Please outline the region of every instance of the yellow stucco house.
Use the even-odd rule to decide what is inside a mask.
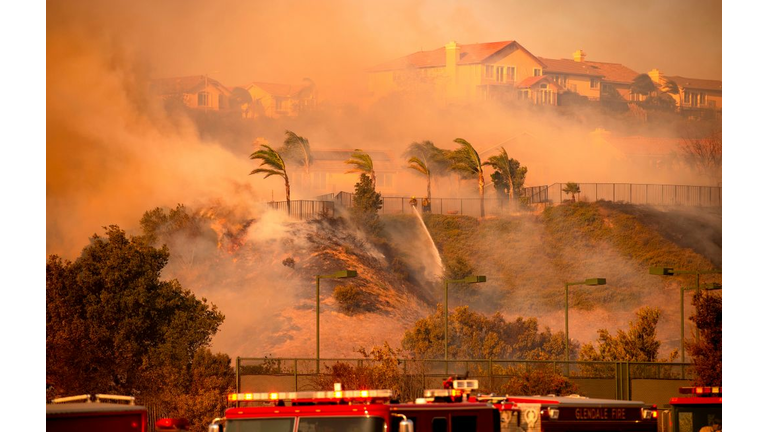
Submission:
[[[314,84],[311,80],[307,79],[299,84],[290,84],[259,82],[254,82],[240,87],[246,90],[250,96],[250,100],[247,104],[243,104],[243,117],[252,118],[263,116],[272,118],[297,116],[301,112],[313,109],[316,105],[316,89]]]
[[[237,108],[229,105],[232,92],[218,81],[205,75],[191,76],[157,79],[150,82],[150,90],[165,101],[178,102],[189,108],[208,111],[223,111]]]
[[[679,90],[679,94],[669,94],[674,98],[678,108],[683,112],[687,111],[692,112],[708,110],[722,111],[722,81],[701,79],[678,76],[666,76],[656,68],[648,73],[651,78],[660,88],[664,88],[670,81],[676,83]]]
[[[551,77],[556,82],[567,90],[586,97],[592,101],[602,100],[615,91],[625,100],[631,100],[630,91],[633,81],[639,74],[626,66],[616,63],[599,62],[586,60],[586,53],[581,49],[573,53],[572,59],[553,59],[538,57],[545,65],[544,74]]]
[[[535,103],[557,104],[556,90],[554,81],[539,79],[534,82],[525,80],[534,77],[542,77],[545,64],[516,41],[507,41],[471,44],[459,44],[453,41],[444,46],[428,51],[420,51],[373,67],[368,70],[368,85],[372,98],[377,99],[389,94],[401,91],[415,91],[430,92],[438,98],[447,102],[462,101],[478,101],[492,99],[508,100],[524,98]],[[520,83],[526,83],[525,91],[517,91]]]

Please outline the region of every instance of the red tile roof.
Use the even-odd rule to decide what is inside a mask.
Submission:
[[[588,61],[584,61],[584,63],[596,68],[598,72],[604,76],[603,80],[616,83],[631,84],[635,78],[639,75],[639,73],[623,65],[616,63],[612,63]]]
[[[568,74],[583,75],[599,77],[603,76],[603,73],[595,66],[586,62],[579,62],[567,59],[550,59],[539,57],[539,58],[545,65],[545,72],[563,73]]]
[[[446,67],[446,58],[445,47],[441,47],[430,51],[421,51],[387,62],[380,64],[369,69],[369,72],[387,71],[394,70],[412,68]],[[516,41],[503,41],[497,42],[459,45],[460,49],[459,59],[457,64],[464,65],[481,63],[505,49],[515,47],[522,50],[538,61],[538,59],[529,52]]]
[[[193,76],[180,77],[156,79],[151,82],[151,87],[152,91],[158,94],[163,95],[190,93],[195,93],[201,90],[205,87],[206,79],[206,75],[197,75]],[[220,87],[226,90],[224,86],[215,79],[208,77],[207,84]]]
[[[539,76],[532,76],[518,82],[515,86],[517,88],[529,88],[538,83],[544,80],[546,80],[548,84],[552,85],[557,91],[563,90],[563,88],[555,82],[549,77],[545,75]]]
[[[675,82],[679,87],[693,89],[698,89],[718,91],[722,91],[722,81],[714,80],[697,79],[693,78],[689,78],[678,76],[666,76],[667,79]]]

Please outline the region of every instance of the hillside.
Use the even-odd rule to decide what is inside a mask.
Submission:
[[[306,221],[289,220],[283,214],[262,208],[256,215],[215,206],[195,213],[207,222],[216,235],[198,237],[194,242],[176,237],[168,243],[173,257],[163,276],[178,278],[184,287],[216,304],[227,316],[213,347],[234,356],[254,357],[275,356],[315,357],[315,275],[327,275],[341,269],[356,269],[357,279],[321,279],[321,354],[325,357],[354,357],[356,347],[379,345],[385,341],[399,347],[404,331],[443,302],[442,265],[450,278],[479,273],[488,277],[484,284],[450,286],[449,307],[467,304],[474,310],[488,314],[499,311],[509,319],[534,317],[557,332],[564,327],[564,283],[599,277],[607,278],[607,286],[571,286],[569,321],[571,337],[585,343],[594,340],[598,328],[626,328],[638,308],[644,305],[659,306],[664,313],[659,329],[663,355],[679,345],[679,285],[693,286],[694,277],[664,278],[648,274],[648,266],[663,265],[686,269],[717,269],[721,262],[721,213],[701,209],[665,211],[653,208],[605,203],[592,204],[579,203],[549,208],[542,212],[479,220],[461,216],[427,215],[424,220],[429,237],[414,214],[382,217],[385,238],[372,241],[341,217]],[[353,286],[360,290],[369,310],[349,315],[333,297],[335,286]],[[437,262],[430,235],[434,240],[441,262]]]

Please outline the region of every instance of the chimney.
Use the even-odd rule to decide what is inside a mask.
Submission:
[[[455,41],[451,41],[445,46],[446,60],[446,74],[449,80],[448,83],[448,95],[452,97],[456,96],[457,90],[457,64],[460,58],[460,46]]]
[[[654,69],[649,72],[648,71],[648,75],[652,80],[653,82],[658,84],[662,84],[664,79],[664,74],[660,71],[658,69]]]
[[[574,61],[578,62],[582,62],[585,60],[586,54],[583,50],[579,50],[573,53],[573,57]]]
[[[445,46],[446,58],[446,67],[448,71],[455,70],[457,64],[459,60],[460,54],[460,47],[455,41],[451,41]]]

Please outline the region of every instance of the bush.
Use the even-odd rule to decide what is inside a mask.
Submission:
[[[345,286],[340,285],[335,287],[333,296],[342,311],[347,314],[352,315],[359,313],[375,311],[377,309],[374,303],[369,300],[369,296],[361,289],[353,285]]]
[[[538,366],[530,370],[513,369],[507,372],[513,376],[502,388],[502,393],[509,395],[520,395],[524,396],[543,395],[553,394],[557,396],[565,396],[578,393],[578,386],[558,371],[546,366]]]

